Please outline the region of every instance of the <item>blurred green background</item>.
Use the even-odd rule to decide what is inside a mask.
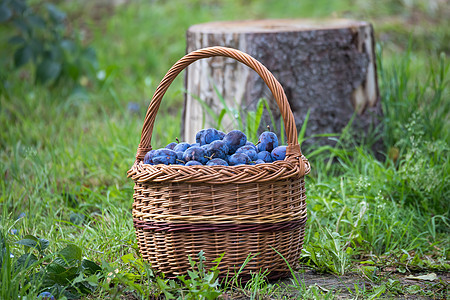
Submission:
[[[384,119],[372,135],[384,138],[383,159],[378,161],[367,146],[351,139],[345,132],[339,134],[337,146],[304,150],[314,169],[307,179],[308,222],[303,263],[319,271],[340,274],[357,270],[363,261],[370,260],[377,269],[387,264],[405,273],[405,264],[415,271],[449,271],[449,248],[449,121],[448,59],[449,49],[449,4],[442,0],[385,0],[375,1],[353,0],[275,1],[201,0],[143,1],[27,1],[27,14],[7,16],[6,8],[14,1],[1,0],[0,6],[0,58],[0,181],[1,229],[14,254],[23,250],[14,243],[27,233],[50,240],[49,252],[69,243],[77,244],[94,261],[106,261],[113,269],[130,270],[120,257],[130,253],[138,257],[131,216],[133,184],[125,175],[133,163],[147,106],[156,86],[173,63],[185,54],[185,32],[190,25],[208,21],[267,18],[351,18],[372,22],[376,33],[379,80]],[[180,131],[183,99],[183,79],[178,77],[163,100],[154,128],[152,144],[158,148],[173,141]],[[31,53],[27,61],[20,39],[10,40],[15,35],[28,40],[41,39],[45,48],[34,64]],[[93,295],[117,295],[118,286],[101,285]],[[131,280],[120,283],[140,295],[147,295],[134,286]],[[372,278],[374,290],[385,283]],[[395,288],[386,285],[385,292],[395,296]],[[47,23],[31,18],[29,14],[41,15]],[[11,18],[21,19],[24,24],[14,23]],[[8,234],[12,229],[18,229],[18,235]],[[27,291],[36,294],[39,289]],[[16,219],[23,212],[25,217]]]

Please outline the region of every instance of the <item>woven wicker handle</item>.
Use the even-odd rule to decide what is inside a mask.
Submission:
[[[258,61],[249,55],[240,51],[235,49],[217,46],[196,50],[186,55],[173,65],[164,77],[158,86],[153,96],[147,112],[143,126],[140,143],[137,152],[136,158],[137,162],[142,160],[147,152],[151,150],[151,141],[153,128],[156,117],[162,98],[173,81],[179,73],[189,65],[199,59],[218,56],[230,57],[248,66],[258,73],[268,86],[277,102],[282,115],[285,127],[288,144],[286,156],[300,157],[302,155],[297,138],[297,131],[294,118],[282,86],[275,78],[269,70]]]

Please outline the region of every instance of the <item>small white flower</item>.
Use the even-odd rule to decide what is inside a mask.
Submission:
[[[97,74],[97,79],[100,80],[104,80],[106,77],[106,72],[104,70],[100,70]]]
[[[146,87],[147,85],[147,87],[151,85],[152,81],[150,77],[148,75],[146,78],[145,76],[144,83]]]

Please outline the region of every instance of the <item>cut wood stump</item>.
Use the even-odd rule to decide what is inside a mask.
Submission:
[[[294,19],[292,20],[269,20],[218,22],[208,23],[191,26],[187,32],[187,52],[211,46],[224,46],[238,49],[253,56],[269,69],[283,86],[295,117],[297,128],[301,127],[309,110],[310,114],[305,136],[330,133],[340,133],[355,114],[353,124],[356,132],[364,134],[371,126],[376,124],[381,113],[375,61],[373,27],[366,22],[343,19],[317,20]],[[260,77],[248,67],[231,59],[218,57],[197,61],[188,68],[185,81],[186,93],[183,117],[183,134],[186,141],[195,141],[195,133],[202,128],[214,125],[214,121],[204,108],[205,104],[218,115],[223,107],[220,97],[224,100],[227,106],[252,110],[260,98],[267,98],[279,128],[280,115],[270,92]],[[227,115],[222,123],[226,130],[237,129],[231,115]],[[268,113],[260,127],[262,131],[271,123]],[[233,128],[226,128],[230,123]],[[197,99],[204,101],[202,105]]]

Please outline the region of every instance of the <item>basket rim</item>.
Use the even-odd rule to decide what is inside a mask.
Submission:
[[[172,165],[165,165],[161,164],[155,165],[145,164],[141,161],[136,161],[127,173],[127,177],[132,178],[137,183],[153,182],[158,183],[194,183],[217,184],[240,184],[258,182],[265,182],[290,179],[302,177],[310,173],[311,167],[307,158],[303,155],[297,158],[291,157],[287,157],[283,160],[267,163],[252,165],[222,166],[214,166],[200,165],[196,166]]]

